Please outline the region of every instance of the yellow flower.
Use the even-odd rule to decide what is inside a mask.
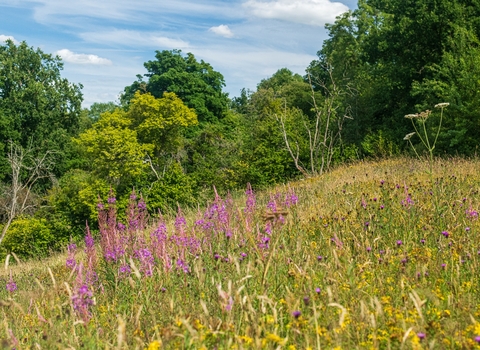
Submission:
[[[147,350],[159,350],[161,346],[161,343],[159,341],[155,340],[151,342],[148,347]]]
[[[248,345],[249,345],[253,343],[253,338],[246,336],[238,336],[238,339],[242,341],[244,343]]]
[[[277,335],[272,333],[268,333],[265,338],[265,339],[279,345],[283,345],[284,341],[284,339]]]

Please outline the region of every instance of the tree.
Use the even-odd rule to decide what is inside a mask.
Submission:
[[[460,63],[465,55],[467,60],[471,59],[475,56],[470,54],[480,32],[478,16],[480,9],[478,2],[461,0],[449,1],[441,0],[359,0],[358,9],[338,17],[335,23],[327,26],[330,35],[318,53],[319,59],[311,64],[310,70],[324,75],[318,68],[328,63],[332,64],[334,78],[338,85],[348,86],[351,93],[342,103],[351,106],[353,121],[345,126],[344,133],[346,140],[363,146],[368,152],[376,148],[382,153],[399,145],[408,131],[408,123],[403,116],[439,102],[450,102],[443,99],[434,98],[435,93],[426,90],[435,87],[438,94],[438,87],[446,83],[445,77],[451,73],[446,72],[445,67],[449,65],[453,68],[451,57],[458,57]],[[468,41],[472,44],[467,50],[458,50],[461,36],[475,38]],[[459,137],[445,133],[439,137]],[[449,141],[439,139],[439,145]],[[459,120],[455,124],[469,124]],[[372,145],[386,145],[380,148]],[[456,109],[452,104],[452,112]]]
[[[53,171],[56,175],[60,175],[66,170],[69,154],[63,151],[69,147],[71,137],[78,133],[82,96],[80,89],[82,85],[76,85],[61,77],[60,72],[63,68],[60,58],[43,53],[40,49],[35,50],[23,42],[18,45],[9,40],[5,44],[0,46],[0,179],[4,178],[9,172],[9,166],[7,160],[8,142],[12,141],[25,148],[30,145],[40,151],[56,151],[56,162]]]
[[[0,213],[2,213],[4,218],[4,223],[0,237],[0,244],[1,244],[10,226],[16,217],[22,214],[32,211],[36,205],[35,201],[32,197],[34,196],[33,190],[36,183],[43,178],[50,177],[54,162],[50,151],[45,152],[42,156],[36,158],[32,146],[25,149],[11,141],[9,147],[8,159],[11,169],[11,186],[4,186],[1,203],[2,207]]]
[[[168,158],[175,156],[182,144],[182,133],[185,128],[197,124],[196,112],[184,105],[182,101],[173,93],[164,93],[163,97],[157,99],[148,93],[142,94],[137,91],[131,101],[127,110],[118,108],[111,112],[104,112],[92,128],[79,135],[76,141],[89,161],[93,172],[116,185],[125,188],[137,184],[143,178],[148,177],[147,173],[152,169],[155,179],[159,177],[159,168],[163,167]]]
[[[228,107],[229,103],[228,95],[221,90],[225,86],[224,77],[220,73],[215,71],[212,66],[202,60],[198,62],[193,54],[189,53],[183,57],[181,50],[176,50],[168,51],[164,51],[156,51],[156,60],[146,62],[144,65],[148,72],[144,76],[148,78],[145,82],[142,76],[138,75],[138,80],[131,85],[125,88],[124,92],[120,99],[123,104],[128,104],[137,91],[150,93],[157,98],[161,98],[165,92],[173,92],[189,107],[194,109],[198,117],[199,123],[208,122],[215,122],[223,118]]]

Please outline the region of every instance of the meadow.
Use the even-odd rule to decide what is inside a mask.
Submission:
[[[328,173],[256,193],[249,186],[243,195],[218,195],[202,208],[181,210],[171,215],[149,214],[141,197],[133,192],[127,213],[117,213],[114,195],[99,204],[99,232],[91,232],[87,227],[85,242],[66,246],[65,253],[40,261],[18,261],[14,255],[7,257],[0,276],[0,345],[9,349],[280,349],[480,349],[480,226],[478,217],[480,208],[480,160],[455,158],[427,161],[399,158],[343,165]]]

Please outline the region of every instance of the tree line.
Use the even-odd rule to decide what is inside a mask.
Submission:
[[[24,256],[45,254],[51,249],[58,249],[71,239],[82,236],[86,219],[92,224],[96,221],[97,202],[114,192],[118,208],[126,208],[132,189],[143,196],[151,213],[171,211],[178,206],[193,206],[209,196],[214,186],[223,192],[241,189],[249,183],[258,189],[299,177],[320,174],[343,162],[370,157],[385,157],[410,152],[403,137],[411,131],[411,122],[404,115],[430,109],[439,102],[450,102],[440,131],[435,137],[436,154],[474,156],[477,151],[480,132],[479,99],[480,86],[479,5],[476,1],[412,0],[359,0],[357,9],[343,14],[326,27],[330,35],[302,76],[284,68],[259,83],[254,91],[243,89],[238,97],[231,98],[224,91],[224,77],[208,63],[180,50],[156,51],[154,58],[144,64],[147,72],[125,88],[118,102],[96,103],[87,109],[81,109],[82,87],[61,78],[62,60],[25,44],[7,41],[0,49],[0,255],[13,251]],[[431,122],[425,129],[427,133],[436,133],[439,117],[432,111]],[[418,137],[408,139],[420,153],[427,151]]]

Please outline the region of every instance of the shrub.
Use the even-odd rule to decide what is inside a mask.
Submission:
[[[57,248],[63,243],[57,241],[57,238],[51,230],[46,219],[39,219],[31,217],[20,217],[12,223],[4,239],[0,248],[0,255],[3,259],[8,253],[14,252],[17,256],[25,258],[31,257],[46,256],[49,250]]]

